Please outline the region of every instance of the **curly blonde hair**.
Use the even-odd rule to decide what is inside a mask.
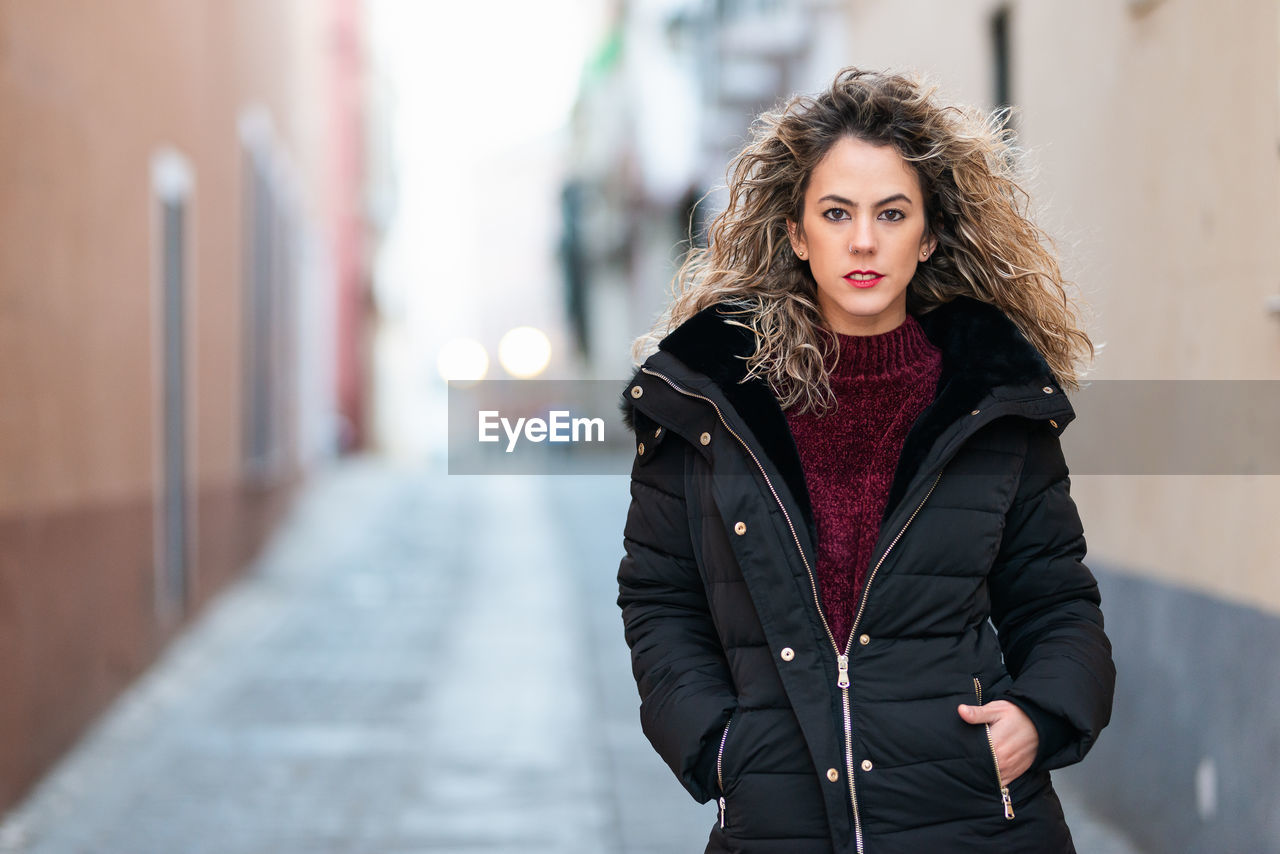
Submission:
[[[728,165],[728,205],[711,223],[706,248],[692,248],[672,281],[672,301],[649,333],[636,339],[631,352],[637,362],[674,328],[710,304],[728,303],[756,337],[756,352],[747,359],[747,377],[764,376],[785,408],[825,407],[833,400],[825,365],[838,344],[824,324],[810,267],[797,257],[788,240],[787,220],[800,221],[809,175],[835,144],[845,136],[892,147],[917,171],[925,201],[927,229],[938,241],[937,249],[918,268],[907,290],[908,311],[921,315],[962,294],[999,307],[1043,356],[1058,382],[1067,388],[1079,388],[1076,362],[1095,351],[1071,300],[1050,238],[1029,217],[1029,197],[1016,178],[1021,156],[1006,125],[1007,108],[987,114],[965,105],[938,105],[932,97],[938,88],[917,74],[895,74],[848,67],[839,72],[828,90],[816,96],[796,96],[756,119],[749,144]]]

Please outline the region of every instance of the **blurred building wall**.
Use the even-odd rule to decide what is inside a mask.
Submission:
[[[333,433],[321,431],[315,438],[323,448],[336,441],[342,451],[361,449],[369,446],[370,373],[371,279],[375,245],[386,224],[391,184],[386,146],[376,144],[387,117],[379,112],[378,83],[370,79],[371,56],[367,43],[364,0],[330,0],[331,12],[310,16],[317,30],[314,44],[327,45],[328,50],[311,52],[325,67],[320,70],[325,96],[317,102],[323,106],[325,124],[318,138],[306,143],[326,160],[316,168],[325,179],[318,184],[329,199],[323,208],[328,230],[326,245],[332,245],[332,273],[337,287],[335,313],[331,319],[336,339],[319,339],[338,348],[332,364],[336,372],[322,388],[325,395],[336,388],[338,423],[325,425]]]
[[[338,292],[357,303],[364,274],[359,217],[359,114],[353,94],[359,72],[357,0],[134,2],[126,14],[110,4],[0,1],[0,349],[0,808],[10,805],[220,588],[242,572],[306,466],[332,453],[338,444],[337,375],[353,418],[358,404],[358,339],[344,339],[340,360],[334,342]]]
[[[990,108],[1005,95],[1019,108],[1014,124],[1039,171],[1027,185],[1093,313],[1088,329],[1096,342],[1105,342],[1090,380],[1173,379],[1280,379],[1280,317],[1267,307],[1279,290],[1280,225],[1280,98],[1280,17],[1276,0],[1244,0],[1224,6],[1183,0],[1070,3],[897,0],[852,0],[850,8],[850,62],[871,67],[919,68],[933,73],[949,96]],[[1081,510],[1120,674],[1114,718],[1087,762],[1065,778],[1085,788],[1095,806],[1152,851],[1280,851],[1280,739],[1273,722],[1280,704],[1275,656],[1280,646],[1280,477],[1074,475],[1073,493]],[[1154,421],[1129,428],[1156,433],[1166,426]],[[1071,463],[1073,430],[1063,438]]]

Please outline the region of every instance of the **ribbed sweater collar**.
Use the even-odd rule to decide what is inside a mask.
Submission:
[[[875,335],[861,336],[833,332],[838,343],[838,349],[828,356],[828,367],[833,377],[852,378],[893,375],[925,362],[937,351],[914,316],[908,313],[904,322],[891,331]]]

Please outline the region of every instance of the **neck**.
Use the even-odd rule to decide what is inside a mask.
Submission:
[[[884,334],[898,328],[905,320],[907,314],[904,301],[902,305],[891,308],[877,315],[869,317],[841,317],[839,329],[828,321],[829,329],[838,334],[849,336],[871,336]]]

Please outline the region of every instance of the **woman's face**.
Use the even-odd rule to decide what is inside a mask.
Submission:
[[[832,330],[848,335],[873,335],[891,331],[906,319],[906,291],[919,262],[930,256],[937,240],[926,236],[926,217],[918,175],[892,146],[875,145],[847,136],[835,144],[813,171],[806,191],[801,224],[788,220],[791,244],[799,256],[808,262],[817,286],[817,299],[825,319]]]

